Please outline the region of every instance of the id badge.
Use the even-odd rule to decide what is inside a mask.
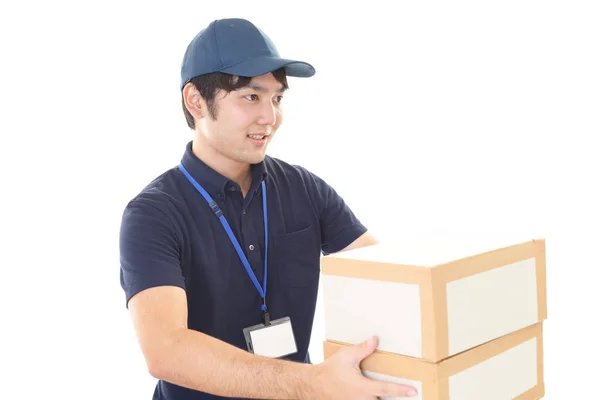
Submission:
[[[280,319],[271,321],[268,326],[262,323],[244,329],[243,331],[249,352],[261,356],[272,358],[280,358],[297,352],[297,348],[292,328],[290,317],[285,317]]]

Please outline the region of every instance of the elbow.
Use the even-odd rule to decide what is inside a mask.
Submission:
[[[168,355],[173,353],[167,349],[167,346],[161,346],[160,348],[156,348],[149,350],[144,353],[146,364],[147,369],[149,374],[154,378],[161,380],[167,380],[168,378],[171,367],[170,356]]]
[[[173,369],[175,368],[174,361],[177,357],[180,340],[177,334],[173,333],[174,334],[164,337],[159,342],[155,342],[153,346],[145,349],[144,354],[145,359],[148,372],[153,378],[161,380],[169,380],[173,375]]]
[[[165,372],[166,368],[164,366],[164,362],[162,362],[158,360],[151,359],[147,359],[146,362],[148,373],[154,378],[160,380],[165,380],[166,373]]]
[[[146,355],[146,365],[148,373],[154,378],[160,380],[169,380],[173,375],[173,363],[168,351],[161,352],[157,354],[151,355]]]

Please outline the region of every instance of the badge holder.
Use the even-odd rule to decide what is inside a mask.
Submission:
[[[283,357],[297,352],[297,348],[290,318],[286,317],[277,320],[271,321],[269,313],[264,302],[266,296],[267,282],[268,236],[268,221],[266,187],[265,181],[261,182],[263,203],[263,216],[265,229],[264,285],[264,289],[259,283],[246,257],[222,211],[206,190],[197,182],[185,168],[181,162],[179,168],[190,182],[204,198],[215,215],[219,219],[239,256],[242,263],[263,301],[262,314],[262,323],[244,329],[243,331],[249,352],[258,355],[273,358]]]
[[[263,323],[245,328],[243,331],[247,346],[249,352],[257,355],[272,358],[278,358],[293,354],[297,352],[297,348],[290,318],[286,317],[271,321],[268,311],[263,311],[262,315]]]

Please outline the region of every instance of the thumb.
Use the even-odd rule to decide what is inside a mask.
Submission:
[[[377,337],[372,336],[367,340],[359,344],[354,346],[352,350],[351,359],[352,363],[356,364],[360,364],[363,359],[367,357],[375,351],[377,347],[378,341]]]

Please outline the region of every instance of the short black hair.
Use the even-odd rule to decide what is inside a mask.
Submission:
[[[190,81],[207,103],[208,111],[212,118],[216,119],[218,112],[217,106],[215,103],[215,97],[218,90],[224,90],[228,93],[236,90],[248,85],[252,78],[250,77],[244,77],[218,72],[198,76],[190,80]],[[284,67],[271,72],[276,80],[282,84],[285,89],[288,89],[287,77]],[[195,125],[193,117],[187,108],[182,93],[182,107],[187,124],[190,129],[195,129]]]

